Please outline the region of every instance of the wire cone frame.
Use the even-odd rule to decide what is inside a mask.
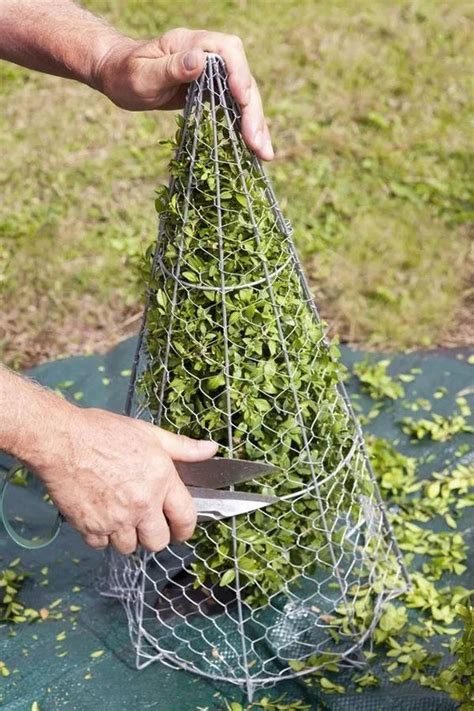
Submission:
[[[128,558],[110,552],[101,592],[120,598],[125,607],[139,668],[157,659],[169,665],[243,686],[250,697],[256,688],[319,669],[332,662],[361,665],[361,646],[369,639],[387,601],[407,589],[408,578],[364,449],[362,434],[354,418],[342,384],[337,348],[328,344],[286,222],[259,161],[249,151],[241,139],[239,113],[228,88],[225,67],[221,58],[210,54],[202,77],[191,85],[177,137],[169,187],[158,193],[159,239],[144,268],[148,294],[129,391],[126,414],[148,420],[169,430],[217,441],[223,456],[270,462],[281,468],[281,473],[244,485],[239,488],[279,496],[281,502],[256,512],[220,522],[200,525],[192,539],[158,554],[139,553]]]

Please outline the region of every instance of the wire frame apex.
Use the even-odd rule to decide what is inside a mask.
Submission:
[[[268,462],[277,465],[282,472],[242,485],[242,489],[277,496],[280,502],[251,514],[199,526],[191,541],[156,554],[141,553],[128,557],[110,553],[101,592],[120,598],[125,608],[139,668],[155,660],[218,680],[234,682],[247,690],[250,699],[256,688],[314,671],[333,661],[357,666],[363,664],[361,649],[370,636],[386,602],[406,589],[409,580],[365,452],[363,438],[343,388],[337,348],[328,343],[293,243],[289,224],[285,221],[261,164],[249,151],[241,138],[239,111],[229,91],[223,59],[209,54],[203,75],[191,85],[175,143],[176,153],[170,164],[171,184],[158,192],[157,204],[160,220],[158,239],[143,266],[148,292],[125,412],[170,430],[218,442],[222,456]]]

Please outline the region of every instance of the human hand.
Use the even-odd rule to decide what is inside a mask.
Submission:
[[[135,41],[125,37],[117,39],[97,62],[94,71],[94,85],[120,107],[130,110],[173,109],[183,107],[188,84],[199,76],[203,70],[207,51],[221,55],[226,64],[230,89],[242,112],[242,135],[248,146],[264,160],[272,160],[273,152],[269,131],[264,117],[260,93],[249,68],[242,42],[238,36],[205,31],[196,31],[178,28],[150,41]]]
[[[122,554],[131,554],[140,545],[151,551],[158,551],[166,547],[171,540],[184,541],[192,535],[196,524],[196,513],[193,501],[171,461],[200,461],[211,457],[216,453],[217,445],[208,441],[199,441],[173,434],[155,426],[98,409],[81,409],[74,406],[64,426],[61,447],[51,445],[49,457],[43,454],[36,472],[44,483],[53,501],[69,523],[81,533],[86,543],[94,548],[104,548],[111,543]]]

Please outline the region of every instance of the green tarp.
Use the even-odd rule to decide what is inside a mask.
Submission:
[[[59,537],[50,547],[34,552],[27,552],[15,546],[4,534],[0,535],[0,569],[19,556],[18,568],[32,574],[25,583],[21,595],[22,600],[35,609],[45,608],[60,599],[54,610],[63,612],[63,619],[0,627],[0,658],[11,672],[9,677],[0,678],[0,703],[7,709],[30,710],[34,701],[42,711],[66,708],[80,711],[134,709],[149,709],[181,711],[225,709],[224,699],[245,703],[245,696],[236,686],[215,685],[202,678],[155,663],[140,671],[136,670],[124,612],[117,601],[99,596],[95,587],[103,555],[87,548],[73,530],[65,525]],[[122,412],[134,348],[134,339],[128,339],[104,356],[74,357],[39,366],[29,373],[40,382],[51,387],[60,387],[79,404]],[[280,684],[264,693],[273,698],[286,694],[286,701],[301,699],[313,709],[393,711],[448,711],[457,707],[445,694],[437,694],[414,683],[396,685],[384,680],[380,687],[358,693],[350,684],[345,695],[327,695],[299,680]],[[416,353],[393,356],[391,369],[393,373],[406,373],[413,368],[422,369],[412,382],[406,385],[407,399],[426,398],[431,400],[437,388],[446,387],[447,395],[435,403],[435,411],[446,414],[455,410],[455,399],[462,391],[472,401],[473,366],[468,364],[466,354],[451,351],[444,353]],[[423,475],[441,468],[463,441],[468,441],[467,435],[458,435],[447,443],[424,442],[412,445],[401,431],[398,420],[407,414],[400,400],[388,405],[367,427],[368,431],[392,441],[399,440],[398,449],[415,456],[434,456],[419,469]],[[473,521],[466,512],[461,524],[470,545],[469,571],[455,583],[474,588]],[[356,383],[351,382],[348,389],[366,412],[374,403],[357,391]],[[363,353],[343,348],[343,360],[348,366],[364,357]],[[0,463],[9,466],[5,456]]]

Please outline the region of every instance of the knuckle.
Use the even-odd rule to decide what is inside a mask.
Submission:
[[[169,545],[170,541],[170,533],[163,533],[157,538],[147,542],[144,547],[148,550],[152,552],[156,552],[160,551],[164,549]]]
[[[183,543],[192,537],[194,530],[194,526],[193,528],[188,530],[189,531],[181,531],[179,535],[177,535],[175,540],[179,543]]]
[[[180,520],[180,524],[179,529],[176,536],[176,541],[183,542],[191,538],[195,530],[197,522],[197,516],[193,515],[192,517],[186,517]]]
[[[115,549],[119,552],[124,555],[128,555],[132,553],[136,550],[137,542],[136,538],[135,531],[124,531],[113,534],[111,537],[111,542]]]
[[[210,33],[208,30],[196,30],[192,32],[194,38],[198,43],[203,40],[204,40],[209,37]]]
[[[107,543],[96,537],[92,536],[84,535],[83,537],[86,544],[90,547],[94,549],[98,550],[102,549],[106,547]]]
[[[190,510],[185,512],[181,519],[181,523],[182,527],[186,530],[191,530],[191,535],[197,523],[197,514],[195,510]]]
[[[114,514],[113,518],[114,528],[117,529],[124,528],[128,522],[129,514],[125,511],[119,511],[115,513]]]
[[[136,512],[141,513],[145,512],[148,509],[150,502],[142,490],[137,490],[132,492],[129,499],[130,508]]]
[[[232,34],[230,35],[229,36],[229,41],[234,47],[238,49],[242,49],[243,47],[243,42],[239,35]]]
[[[158,552],[163,550],[169,545],[170,541],[169,535],[167,538],[163,538],[157,541],[149,546],[148,549],[151,553],[158,553]]]
[[[97,522],[88,520],[80,524],[80,529],[83,533],[85,535],[92,538],[97,535],[101,535],[101,526]]]
[[[120,553],[124,555],[128,555],[132,554],[135,550],[135,546],[131,544],[119,544],[115,546]]]

